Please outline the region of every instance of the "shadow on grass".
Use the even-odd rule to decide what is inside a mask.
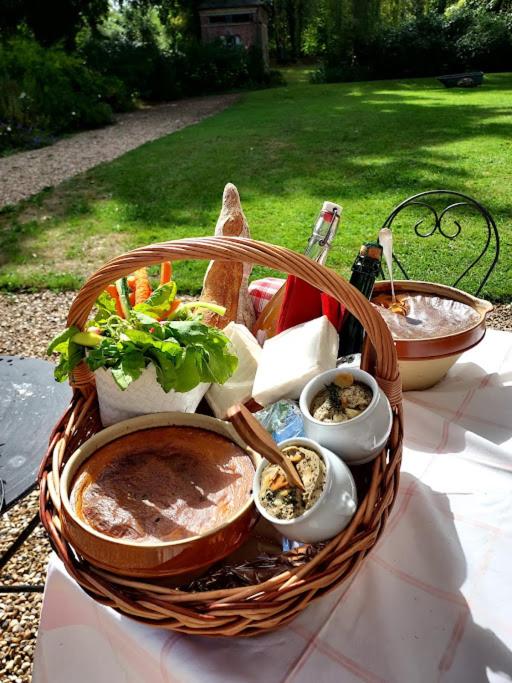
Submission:
[[[124,249],[166,239],[212,234],[225,181],[237,183],[254,237],[303,251],[314,218],[324,198],[344,204],[343,224],[329,263],[345,275],[361,241],[373,239],[386,216],[403,198],[427,189],[444,188],[467,192],[488,206],[500,225],[512,219],[507,180],[508,156],[505,146],[512,133],[512,119],[505,102],[512,87],[512,77],[496,76],[480,90],[449,92],[430,81],[381,82],[318,86],[300,85],[247,94],[242,101],[214,118],[143,146],[56,189],[25,230],[20,227],[25,219],[23,207],[4,217],[0,235],[5,262],[0,271],[0,284],[5,285],[9,273],[28,282],[39,273],[52,274],[60,262],[47,255],[65,245],[70,258],[64,261],[71,274],[85,275],[95,239],[104,241],[108,253],[109,236],[116,236],[112,257]],[[469,219],[460,238],[449,245],[408,240],[406,229],[399,234],[413,270],[429,274],[432,264],[441,265],[441,276],[451,275],[457,247],[464,259],[482,238],[481,227]],[[505,259],[509,236],[505,231],[504,259],[486,289],[489,296],[502,297],[512,291],[511,265]],[[197,292],[205,264],[179,263],[176,273],[182,288]],[[43,245],[46,254],[40,270],[30,264],[31,254]],[[52,219],[43,221],[40,215],[53,203]]]

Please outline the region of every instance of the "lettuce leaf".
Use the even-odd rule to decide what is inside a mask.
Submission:
[[[72,337],[80,330],[76,326],[72,326],[55,337],[51,342],[47,350],[47,354],[57,353],[60,354],[59,362],[55,368],[54,373],[55,379],[59,382],[65,381],[74,368],[81,362],[85,355],[84,348],[72,341]]]
[[[96,301],[96,312],[90,324],[95,324],[99,325],[109,320],[110,317],[117,316],[116,304],[114,298],[107,292],[105,291],[101,293]]]
[[[139,378],[145,367],[145,360],[142,352],[135,350],[122,355],[117,366],[112,368],[112,376],[121,390],[125,389],[135,380]]]
[[[145,310],[132,310],[129,320],[123,320],[114,313],[101,320],[95,319],[102,331],[102,341],[97,347],[87,349],[86,362],[92,371],[102,368],[111,369],[114,379],[121,390],[125,390],[130,384],[138,379],[145,368],[151,363],[155,366],[157,380],[164,391],[188,392],[202,382],[224,383],[236,369],[238,361],[229,341],[222,331],[204,324],[190,311],[190,320],[166,321],[160,322],[152,317],[176,289],[165,285],[157,289],[153,301],[148,300]],[[56,379],[63,381],[72,369],[85,355],[84,347],[70,341],[78,328],[70,328],[54,339],[48,350],[61,353],[61,361],[55,372]],[[110,302],[104,296],[98,307],[98,316],[107,315]]]
[[[134,311],[145,315],[154,319],[158,319],[168,312],[175,298],[177,290],[176,283],[173,281],[162,285],[155,289],[151,295],[144,302],[137,304],[133,307]]]
[[[68,328],[61,333],[56,336],[50,343],[47,349],[47,354],[49,355],[54,352],[59,353],[67,353],[68,342],[74,335],[80,331],[78,327],[74,326]]]

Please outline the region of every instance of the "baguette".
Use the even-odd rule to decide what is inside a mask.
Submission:
[[[248,280],[253,264],[218,260],[211,261],[206,272],[201,296],[201,300],[215,303],[226,307],[226,313],[223,317],[211,312],[206,312],[202,320],[207,324],[222,329],[232,321],[243,324],[251,330],[255,320],[254,310],[248,291]],[[250,238],[249,227],[241,206],[238,190],[232,183],[228,183],[224,189],[222,207],[216,226],[215,236],[238,236]]]

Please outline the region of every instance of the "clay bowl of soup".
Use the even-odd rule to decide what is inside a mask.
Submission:
[[[247,539],[256,516],[251,496],[252,482],[260,457],[246,446],[229,423],[203,415],[178,413],[159,413],[130,419],[103,430],[84,443],[70,458],[64,469],[60,482],[61,518],[67,537],[77,553],[97,567],[122,576],[155,578],[168,577],[185,581],[231,553]]]
[[[455,288],[433,283],[406,280],[394,282],[396,298],[404,303],[406,314],[395,313],[386,306],[390,299],[391,286],[388,281],[376,282],[371,300],[387,322],[395,342],[404,391],[427,389],[438,383],[462,354],[482,341],[486,331],[486,316],[493,308],[492,304]]]

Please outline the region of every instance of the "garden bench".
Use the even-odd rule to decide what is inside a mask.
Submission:
[[[476,72],[470,72],[440,76],[437,80],[441,82],[446,88],[459,87],[475,87],[481,85],[483,82],[484,74],[481,70]]]

